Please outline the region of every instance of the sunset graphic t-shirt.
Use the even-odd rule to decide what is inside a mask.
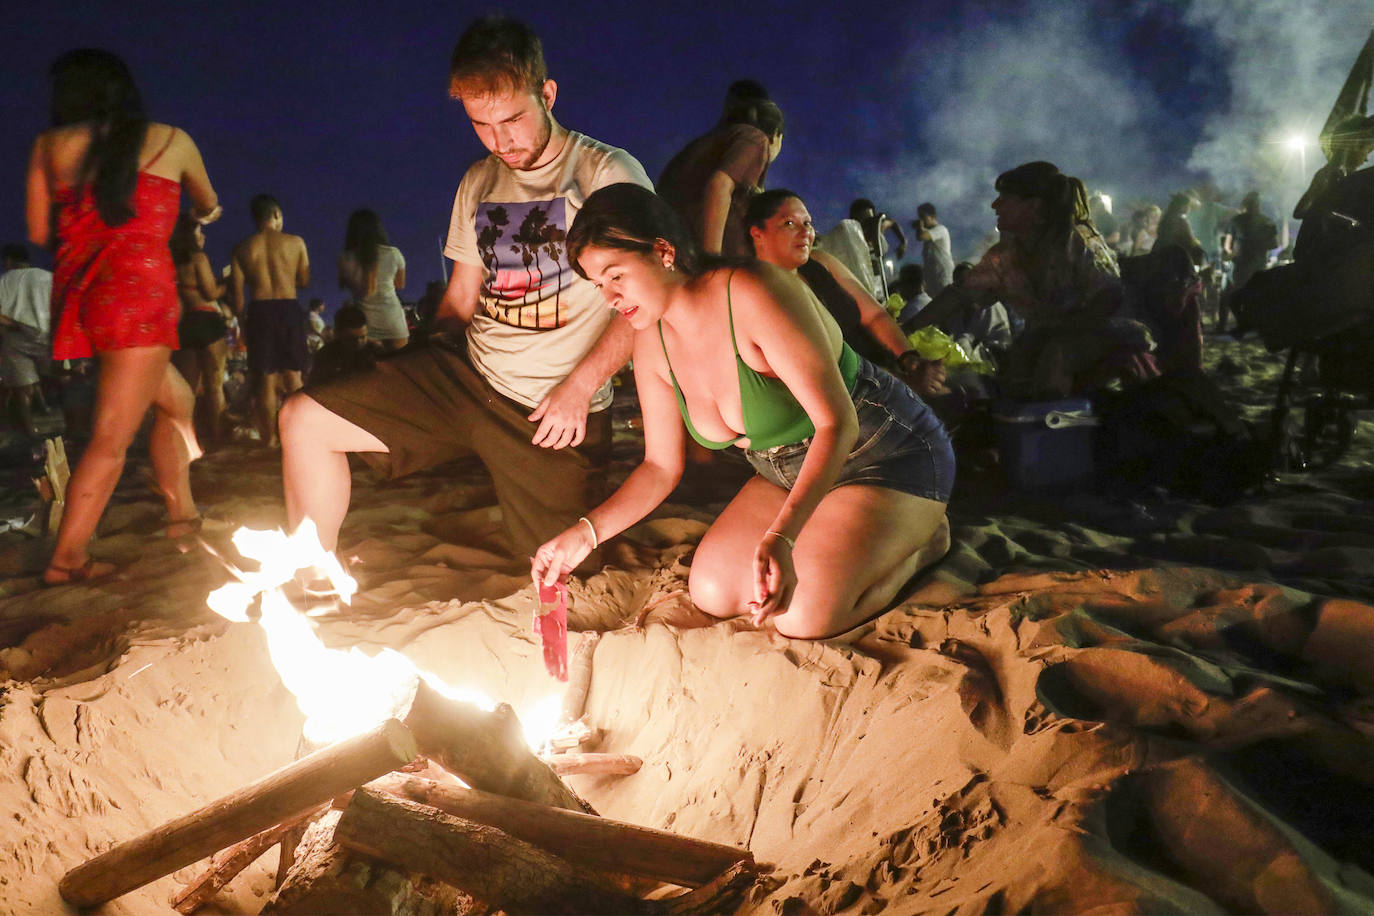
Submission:
[[[476,313],[468,330],[469,354],[474,365],[499,392],[532,408],[569,374],[600,336],[612,314],[597,289],[573,271],[566,250],[567,233],[588,194],[601,187],[625,181],[652,187],[642,167],[630,154],[571,131],[559,157],[535,170],[514,171],[492,155],[471,166],[457,191],[445,254],[459,263],[482,266],[484,272]],[[609,382],[592,398],[591,410],[604,409],[610,402]]]
[[[477,207],[475,222],[478,252],[488,272],[483,287],[482,304],[487,315],[500,322],[518,327],[547,329],[561,327],[567,318],[561,313],[562,293],[577,276],[564,256],[568,227],[566,198],[559,197],[549,201],[515,202],[482,202]]]

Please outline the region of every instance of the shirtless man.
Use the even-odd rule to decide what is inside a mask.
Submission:
[[[258,231],[235,246],[231,261],[230,302],[244,327],[249,367],[256,381],[258,429],[261,441],[277,448],[277,414],[281,399],[301,388],[308,358],[306,319],[297,299],[299,287],[309,286],[310,278],[307,249],[301,237],[282,232],[283,218],[280,204],[268,194],[258,194],[249,205]],[[245,284],[253,291],[245,308]]]

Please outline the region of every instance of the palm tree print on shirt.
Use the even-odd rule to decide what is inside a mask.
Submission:
[[[548,201],[505,203],[488,202],[478,206],[476,223],[479,253],[488,271],[481,295],[485,312],[493,319],[517,327],[535,329],[552,329],[565,325],[566,317],[561,310],[561,292],[572,280],[571,266],[565,262],[567,221],[565,200],[561,197]],[[505,232],[511,226],[517,227],[513,235]]]

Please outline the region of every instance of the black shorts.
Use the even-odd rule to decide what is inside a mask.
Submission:
[[[295,299],[255,300],[248,304],[244,327],[249,370],[265,374],[289,371],[305,371],[308,361],[308,349],[306,341],[307,315]]]

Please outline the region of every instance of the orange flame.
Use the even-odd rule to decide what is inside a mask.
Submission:
[[[232,622],[250,622],[248,610],[261,595],[258,623],[265,633],[272,662],[305,718],[304,737],[316,744],[333,743],[364,732],[394,714],[408,702],[420,678],[445,696],[491,710],[497,702],[480,690],[453,687],[419,668],[403,654],[387,648],[372,656],[354,647],[344,651],[324,646],[307,615],[295,608],[280,589],[302,569],[327,577],[342,601],[349,603],[358,584],[320,544],[315,526],[308,519],[290,536],[279,529],[268,531],[239,528],[232,540],[242,555],[259,563],[258,571],[233,570],[238,580],[209,593],[207,606]],[[518,712],[528,743],[537,750],[556,731],[561,699],[555,693]]]

